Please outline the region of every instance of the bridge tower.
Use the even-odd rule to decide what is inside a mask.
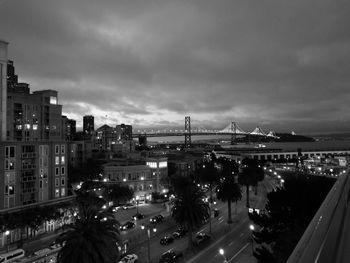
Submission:
[[[191,146],[191,129],[190,116],[186,116],[185,119],[185,147],[187,148]]]
[[[236,131],[237,129],[236,122],[231,122],[231,131],[233,131],[233,133],[231,135],[231,145],[234,145],[235,144],[236,136]]]

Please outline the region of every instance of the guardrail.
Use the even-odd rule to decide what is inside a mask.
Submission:
[[[345,263],[350,261],[350,209],[348,209],[350,204],[350,186],[349,167],[346,173],[339,178],[330,191],[314,217],[307,228],[288,260],[287,263],[330,263]]]

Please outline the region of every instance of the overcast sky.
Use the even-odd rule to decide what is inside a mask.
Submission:
[[[157,0],[58,0],[0,0],[0,38],[9,42],[9,58],[14,61],[19,80],[30,84],[31,90],[52,89],[59,91],[59,103],[63,105],[64,114],[82,124],[82,115],[94,114],[96,127],[105,123],[112,125],[123,123],[139,126],[183,126],[185,116],[190,115],[193,127],[223,128],[235,120],[244,130],[251,130],[258,125],[267,131],[288,132],[292,130],[299,133],[338,131],[350,131],[350,0]]]

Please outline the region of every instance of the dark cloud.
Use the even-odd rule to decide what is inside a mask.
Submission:
[[[50,88],[58,90],[60,103],[64,105],[64,114],[77,119],[80,125],[83,114],[95,114],[98,124],[130,123],[136,126],[183,126],[184,116],[191,115],[193,123],[202,127],[222,128],[232,121],[237,121],[246,129],[252,129],[257,125],[265,125],[267,129],[282,130],[321,131],[347,130],[349,121],[350,45],[350,2],[343,0],[278,1],[226,0],[219,1],[203,0],[184,1],[144,0],[63,1],[16,0],[12,1],[0,1],[0,37],[10,42],[9,50],[10,58],[14,60],[20,81],[29,82],[33,90]]]

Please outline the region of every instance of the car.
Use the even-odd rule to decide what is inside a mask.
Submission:
[[[150,219],[150,223],[154,223],[152,224],[158,223],[164,220],[164,217],[163,216],[159,214],[160,215],[157,215],[155,216]]]
[[[138,213],[134,214],[132,217],[131,216],[132,220],[138,219],[137,220],[143,219],[145,216],[143,215],[145,214]]]
[[[183,256],[182,252],[178,252],[173,250],[163,253],[162,256],[160,258],[159,263],[172,263],[176,262],[179,258],[183,257]]]
[[[184,236],[185,234],[186,236],[187,230],[185,228],[179,227],[177,230],[172,233],[172,236],[175,238],[180,238]]]
[[[127,222],[120,226],[120,230],[125,231],[131,228],[135,227],[135,223],[131,222],[132,221],[127,221]]]
[[[55,249],[60,248],[65,245],[66,241],[65,240],[62,244],[58,243],[60,242],[54,241],[49,245],[50,249]]]
[[[136,263],[138,260],[138,256],[135,254],[129,254],[127,255],[126,255],[120,259],[121,260],[117,263]]]
[[[174,240],[174,238],[172,236],[168,235],[164,236],[160,241],[160,244],[165,245],[167,245],[173,242]]]
[[[136,205],[134,204],[128,203],[124,205],[123,206],[124,211],[125,210],[132,209],[136,208]]]
[[[201,232],[197,234],[194,239],[194,243],[195,245],[199,245],[207,240],[208,240],[212,237],[208,234],[203,232]]]

